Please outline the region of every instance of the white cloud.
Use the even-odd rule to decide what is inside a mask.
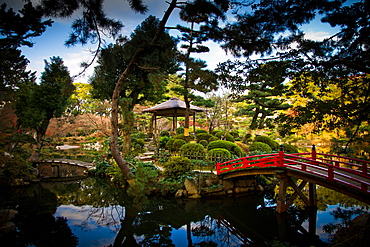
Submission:
[[[325,39],[330,37],[331,36],[330,33],[323,31],[313,32],[315,31],[310,31],[305,34],[305,38],[317,41],[321,41]]]

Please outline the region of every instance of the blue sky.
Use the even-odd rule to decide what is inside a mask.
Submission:
[[[70,25],[74,17],[67,19],[54,20],[53,26],[48,28],[40,37],[33,38],[34,46],[30,48],[26,47],[22,48],[23,53],[30,61],[28,69],[37,72],[38,79],[44,69],[44,59],[48,60],[53,56],[59,56],[63,59],[65,64],[68,68],[72,76],[77,74],[82,70],[79,63],[88,61],[92,58],[91,51],[95,49],[95,45],[90,44],[85,46],[78,45],[69,49],[63,45],[68,36],[70,31]],[[149,13],[145,15],[134,13],[128,6],[127,1],[121,0],[106,0],[104,7],[109,17],[121,20],[125,26],[122,33],[127,36],[150,14],[154,15],[161,18],[167,6],[166,2],[161,0],[149,0],[145,1],[149,8]],[[199,55],[198,57],[206,61],[210,69],[214,69],[218,63],[225,61],[233,57],[226,55],[224,51],[216,44],[210,42],[206,45],[210,46],[211,52]],[[330,36],[333,31],[329,26],[320,25],[318,20],[305,29],[308,37],[316,40]],[[22,0],[0,0],[1,4],[3,1],[15,10],[24,5]],[[81,82],[86,83],[93,72],[93,66],[91,66],[84,75],[76,78],[74,82]],[[172,26],[178,24],[177,12],[172,14],[167,26]],[[177,33],[170,33],[174,36],[177,36]],[[114,40],[106,40],[110,43]],[[34,3],[39,0],[33,0]],[[73,16],[78,16],[78,13]]]

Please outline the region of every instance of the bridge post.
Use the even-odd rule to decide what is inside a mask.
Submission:
[[[312,151],[311,155],[313,156],[311,156],[312,160],[316,160],[316,148],[314,144],[312,146]]]
[[[282,145],[280,145],[279,158],[279,166],[284,166],[284,146]]]
[[[287,177],[286,173],[279,173],[275,175],[279,180],[279,192],[277,201],[277,205],[276,209],[278,213],[282,213],[286,211],[287,211],[287,207],[285,203],[286,199],[286,191],[289,183],[288,180],[288,175]]]

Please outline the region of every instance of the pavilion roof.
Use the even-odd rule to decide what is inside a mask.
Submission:
[[[158,116],[184,116],[185,114],[186,105],[184,101],[181,100],[176,97],[174,97],[167,101],[152,107],[142,110],[142,112],[147,112],[154,113]],[[198,112],[204,112],[207,110],[193,105],[190,105],[190,111],[191,113]]]

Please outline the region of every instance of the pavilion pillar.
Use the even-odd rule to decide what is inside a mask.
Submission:
[[[195,123],[196,121],[195,120],[195,116],[196,114],[194,110],[193,117],[193,132],[195,135],[196,128]]]

